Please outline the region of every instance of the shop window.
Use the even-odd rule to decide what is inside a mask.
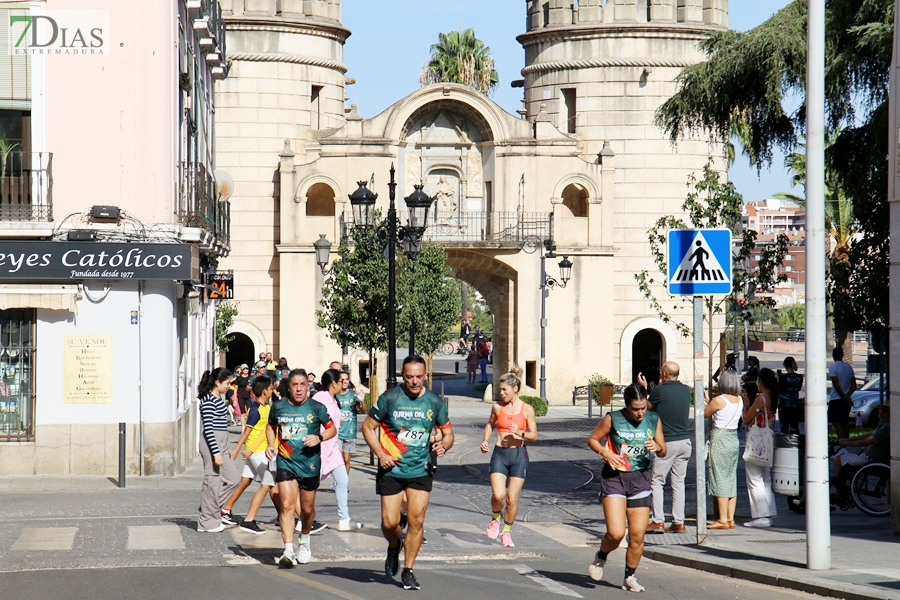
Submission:
[[[36,347],[34,342],[35,322],[35,311],[31,309],[0,310],[0,442],[15,441],[34,441],[34,358]]]

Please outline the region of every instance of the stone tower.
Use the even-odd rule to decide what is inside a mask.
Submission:
[[[239,336],[239,343],[253,342],[253,357],[262,350],[279,351],[279,316],[280,256],[274,249],[280,242],[280,212],[279,158],[288,140],[298,163],[302,163],[307,146],[319,133],[344,126],[345,66],[343,62],[343,46],[351,32],[341,26],[341,0],[221,0],[228,36],[229,78],[218,87],[216,122],[218,166],[233,177],[231,257],[220,262],[220,269],[234,269],[241,311],[232,330],[250,339]]]
[[[702,139],[681,141],[675,149],[653,123],[656,109],[676,92],[675,79],[684,67],[706,60],[696,45],[713,31],[727,29],[728,0],[527,0],[526,32],[517,38],[525,49],[524,98],[526,119],[549,121],[562,132],[581,141],[583,159],[602,163],[605,171],[612,167],[615,172],[612,194],[615,199],[615,337],[621,373],[615,374],[623,381],[631,381],[644,353],[646,363],[660,363],[673,354],[671,328],[646,315],[655,314],[636,286],[634,273],[648,266],[650,251],[646,232],[661,215],[680,215],[688,176],[701,170],[710,155],[721,161],[721,149]],[[691,348],[678,337],[678,356],[690,356]],[[656,297],[667,297],[661,285]],[[554,201],[568,203],[568,197]]]

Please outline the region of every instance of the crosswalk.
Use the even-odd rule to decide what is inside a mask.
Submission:
[[[278,550],[283,548],[280,530],[275,523],[261,523],[264,534],[253,534],[234,527],[220,534],[200,534],[186,525],[170,524],[131,526],[124,525],[117,527],[126,537],[126,551],[178,551],[187,549],[186,539],[206,539],[214,535],[229,536],[237,546],[247,551]],[[567,524],[547,522],[517,523],[517,547],[534,549],[561,546],[575,548],[596,545],[598,538],[596,532]],[[446,550],[456,549],[462,551],[500,549],[499,541],[488,540],[483,528],[469,523],[443,523],[426,524],[426,534],[432,546],[439,545]],[[8,550],[12,553],[23,552],[68,552],[73,550],[79,537],[79,527],[48,527],[27,527],[21,530]],[[338,531],[334,525],[315,535],[315,544],[321,547],[335,545],[360,551],[383,551],[385,542],[379,527],[372,526],[352,531]]]

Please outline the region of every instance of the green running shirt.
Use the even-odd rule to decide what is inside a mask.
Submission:
[[[625,458],[626,467],[618,470],[631,471],[639,471],[648,469],[650,465],[651,455],[650,451],[644,446],[645,442],[654,438],[659,418],[656,412],[647,411],[640,423],[633,423],[625,417],[623,410],[610,412],[612,425],[607,438],[607,449],[620,456]]]
[[[340,440],[355,440],[357,437],[357,417],[356,408],[361,402],[355,392],[349,391],[335,396],[340,407],[341,413],[341,421],[338,436]]]
[[[278,454],[276,464],[277,468],[290,471],[298,478],[316,477],[320,475],[321,463],[321,444],[311,447],[303,446],[304,438],[308,435],[316,435],[320,433],[320,427],[328,428],[333,427],[333,423],[324,405],[309,398],[304,403],[298,406],[286,399],[275,402],[272,406],[269,416],[269,422],[276,431]]]

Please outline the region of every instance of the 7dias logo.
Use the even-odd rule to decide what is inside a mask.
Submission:
[[[60,10],[48,11],[44,14],[9,14],[8,35],[10,55],[107,55],[109,46],[109,12],[105,11]]]

